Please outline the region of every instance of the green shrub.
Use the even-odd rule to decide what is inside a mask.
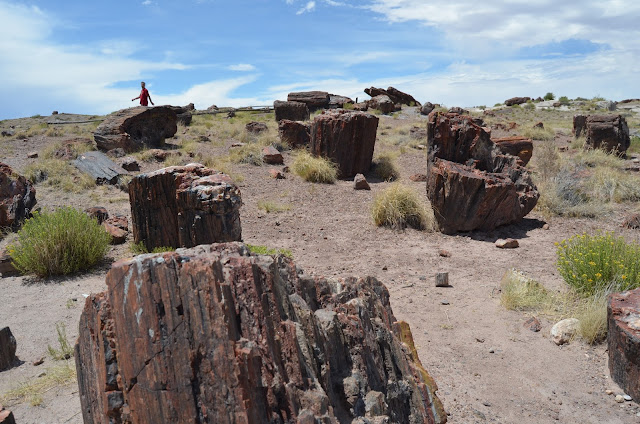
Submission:
[[[332,184],[336,181],[338,172],[337,166],[326,158],[318,157],[313,156],[305,150],[301,150],[296,155],[291,168],[293,172],[301,177],[305,180],[311,182]]]
[[[383,153],[374,158],[373,165],[373,171],[377,177],[384,181],[393,181],[399,178],[400,174],[395,164],[395,155],[388,153]]]
[[[377,226],[387,226],[396,229],[402,229],[408,226],[420,230],[435,230],[435,220],[433,211],[430,205],[421,200],[417,192],[410,188],[399,183],[394,183],[388,188],[375,196],[373,201],[372,212],[372,216],[374,221]]]
[[[544,100],[553,100],[555,99],[555,95],[551,92],[545,93]]]
[[[62,207],[53,212],[47,213],[37,213],[31,218],[25,221],[17,236],[16,242],[9,247],[9,252],[14,266],[21,272],[25,274],[35,274],[42,277],[68,274],[90,268],[103,258],[109,249],[110,236],[97,221],[81,211],[68,207]]]
[[[640,287],[640,246],[636,243],[628,243],[621,237],[616,236],[612,233],[598,233],[594,235],[583,234],[574,236],[557,244],[557,267],[564,280],[579,293],[585,295],[591,295],[598,291],[614,286],[618,289],[625,290]]]
[[[563,105],[568,105],[570,103],[570,99],[566,96],[561,96],[557,101]]]
[[[58,339],[59,349],[55,348],[48,344],[47,350],[52,359],[57,360],[69,359],[74,354],[74,350],[73,345],[69,343],[66,332],[66,325],[62,322],[60,323],[56,323],[57,341]]]
[[[630,145],[627,151],[629,153],[640,153],[640,137],[636,136],[632,136],[630,140]]]
[[[249,251],[255,254],[262,255],[283,255],[290,258],[294,258],[292,253],[291,250],[282,248],[277,249],[275,248],[270,248],[264,245],[257,245],[245,244]]]

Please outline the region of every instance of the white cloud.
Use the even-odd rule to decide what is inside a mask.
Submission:
[[[303,8],[299,9],[296,13],[298,15],[315,10],[316,4],[316,2],[314,1],[309,1]]]
[[[256,69],[254,65],[248,64],[234,64],[236,65],[231,65],[226,68],[232,71],[240,71],[244,72],[249,71],[253,71]]]
[[[152,4],[154,3],[150,0],[145,0],[140,4],[147,6]]]

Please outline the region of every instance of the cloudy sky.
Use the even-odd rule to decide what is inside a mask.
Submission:
[[[140,80],[146,81],[154,103],[183,105],[192,102],[201,110],[213,104],[220,106],[266,105],[292,91],[319,90],[365,99],[364,87],[393,85],[421,100],[453,106],[492,105],[514,96],[542,96],[549,90],[560,96],[592,98],[597,95],[616,100],[639,97],[640,41],[640,2],[636,0],[451,0],[233,0],[116,0],[104,1],[68,0],[53,2],[49,0],[15,1],[0,0],[0,119],[59,112],[101,114],[132,106],[131,98],[138,96]]]

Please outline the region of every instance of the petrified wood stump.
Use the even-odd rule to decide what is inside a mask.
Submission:
[[[625,118],[621,115],[589,115],[586,120],[586,140],[585,147],[603,149],[609,152],[616,152],[623,155],[630,146],[630,139],[628,126]]]
[[[609,296],[607,312],[608,318],[608,331],[607,336],[609,359],[609,368],[612,379],[629,395],[636,401],[640,398],[640,289],[619,293],[615,293]]]
[[[115,263],[107,275],[107,292],[88,298],[79,324],[80,332],[75,354],[84,423],[101,423],[348,423],[364,415],[373,422],[410,423],[445,423],[446,415],[436,394],[436,384],[419,362],[408,324],[395,321],[386,287],[374,278],[334,280],[305,277],[289,258],[251,255],[240,242],[202,246],[154,255],[145,255]]]
[[[191,247],[200,244],[241,240],[241,229],[239,209],[242,203],[240,191],[227,175],[207,168],[200,164],[191,164],[184,166],[169,167],[135,177],[129,185],[129,192],[134,240],[137,244],[142,241],[149,251],[156,247]]]
[[[280,121],[284,119],[295,121],[305,121],[310,119],[310,113],[309,109],[305,103],[292,101],[281,101],[275,100],[274,105],[275,117],[276,121]]]
[[[378,122],[378,118],[374,115],[362,112],[347,112],[340,110],[323,113],[316,117],[312,124],[310,149],[313,155],[328,157],[338,165],[340,177],[345,179],[352,178],[359,173],[367,174],[371,165],[375,145]]]

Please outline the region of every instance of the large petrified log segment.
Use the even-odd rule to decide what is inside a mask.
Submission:
[[[393,113],[396,109],[395,104],[387,95],[378,95],[369,100],[367,103],[369,109],[375,109],[380,111],[385,114]]]
[[[191,123],[193,118],[192,116],[192,112],[194,109],[192,102],[191,104],[184,106],[167,106],[170,108],[176,113],[177,122],[185,126],[189,126]]]
[[[446,416],[436,395],[437,386],[419,362],[407,324],[395,322],[387,289],[374,278],[333,280],[304,277],[289,258],[251,255],[240,242],[200,246],[169,253],[145,255],[115,263],[107,276],[107,295],[88,299],[80,321],[80,334],[76,348],[78,377],[85,423],[292,423],[296,422],[347,423],[366,415],[376,422],[411,423],[445,423]],[[378,398],[380,407],[374,414],[365,408],[365,399]],[[121,393],[122,397],[108,404],[108,393]]]
[[[200,164],[190,164],[185,166],[169,167],[135,177],[129,185],[129,189],[134,239],[136,243],[143,242],[147,249],[151,250],[157,247],[190,247],[200,244],[241,240],[241,229],[239,209],[242,203],[240,191],[227,175],[207,168]]]
[[[120,167],[103,153],[96,151],[90,151],[80,155],[73,161],[73,165],[82,172],[92,177],[97,184],[117,184],[120,174]]]
[[[5,327],[0,330],[0,371],[10,368],[14,363],[17,359],[15,353],[16,353],[17,345],[16,340],[13,335],[9,327]]]
[[[365,88],[364,92],[373,98],[382,95],[388,96],[393,103],[398,104],[402,104],[410,106],[416,106],[420,107],[422,105],[414,97],[397,89],[393,87],[388,87],[386,90],[381,88],[371,87],[369,88]]]
[[[279,121],[278,128],[280,139],[289,146],[293,148],[307,146],[310,141],[310,125],[300,122],[283,119]]]
[[[310,148],[312,153],[317,156],[324,156],[335,162],[338,166],[341,178],[353,178],[356,174],[369,172],[374,150],[378,123],[379,119],[375,116],[367,113],[361,112],[331,111],[317,116],[312,123]]]
[[[288,94],[287,99],[290,102],[298,102],[306,104],[309,109],[312,110],[327,108],[329,107],[330,100],[330,96],[328,92],[320,91],[309,91],[307,92],[292,92]]]
[[[610,295],[607,308],[608,320],[608,331],[607,335],[609,359],[609,368],[612,379],[629,395],[634,399],[640,399],[640,289],[637,289]]]
[[[177,132],[177,114],[170,106],[162,106],[150,108],[141,106],[118,111],[108,116],[96,129],[94,133],[94,139],[99,150],[107,151],[117,148],[121,148],[128,152],[139,150],[145,147],[160,147],[166,138],[172,137]]]
[[[493,138],[492,140],[498,147],[503,154],[506,154],[519,157],[522,162],[521,165],[524,166],[528,163],[532,156],[533,148],[533,143],[531,139],[523,136],[511,136],[513,137]]]
[[[282,101],[276,100],[274,103],[275,118],[277,122],[285,119],[293,121],[305,121],[310,119],[310,113],[309,109],[305,103],[292,101]]]
[[[36,203],[36,190],[32,183],[24,177],[14,172],[12,168],[4,163],[0,163],[0,228],[8,227],[15,228],[31,215],[31,211]]]
[[[529,97],[515,97],[508,99],[503,103],[507,106],[510,106],[522,104],[527,102],[531,100],[531,98]]]
[[[630,139],[628,126],[625,118],[621,115],[589,115],[586,120],[586,142],[585,147],[603,149],[610,152],[616,152],[622,154],[630,147]]]

